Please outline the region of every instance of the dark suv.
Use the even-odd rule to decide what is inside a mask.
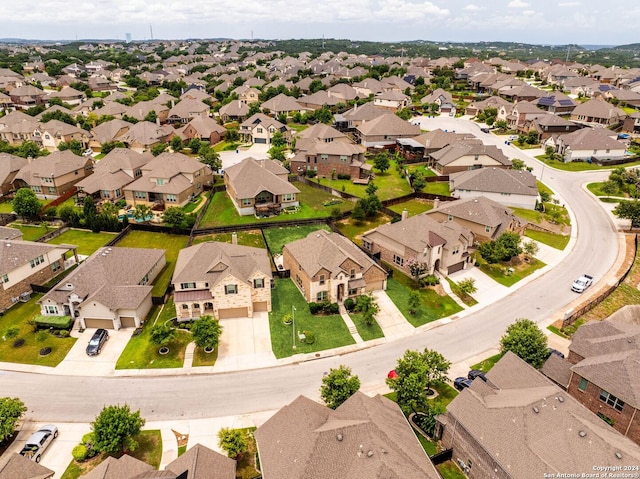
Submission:
[[[98,355],[101,351],[102,347],[109,337],[108,330],[100,328],[95,331],[88,344],[86,350],[86,354],[90,356]]]

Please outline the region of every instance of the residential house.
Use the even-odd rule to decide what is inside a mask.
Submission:
[[[0,233],[0,261],[0,282],[2,286],[0,290],[0,310],[4,311],[23,298],[28,297],[32,290],[31,284],[44,284],[67,269],[70,265],[78,260],[75,246],[63,244],[59,245],[21,240],[21,234],[16,236],[12,229],[3,227]]]
[[[72,189],[77,182],[93,173],[93,158],[78,156],[69,150],[55,151],[49,155],[33,159],[21,168],[15,176],[13,186],[17,189],[25,187],[31,188],[39,198],[49,199],[63,195],[67,191]]]
[[[333,107],[345,102],[345,100],[330,91],[324,90],[320,90],[312,94],[303,96],[297,99],[298,103],[305,108],[314,111],[326,107]]]
[[[89,141],[89,147],[93,149],[101,149],[104,144],[107,143],[118,141],[126,134],[133,125],[133,124],[120,119],[113,119],[100,124],[92,128],[90,132],[91,133],[91,137]]]
[[[388,109],[394,112],[407,107],[411,105],[411,98],[400,92],[391,90],[389,91],[385,91],[376,95],[373,102],[375,106]]]
[[[84,91],[80,91],[73,88],[69,86],[65,86],[59,91],[53,91],[49,93],[45,99],[48,103],[52,99],[58,99],[70,105],[79,105],[86,100],[86,95]]]
[[[578,103],[566,95],[560,92],[555,92],[550,95],[541,97],[533,102],[541,109],[555,115],[568,115],[574,110]]]
[[[533,104],[527,101],[522,101],[515,104],[499,107],[498,112],[497,119],[505,121],[510,129],[516,129],[525,122],[549,113],[542,110]]]
[[[383,147],[390,147],[394,146],[398,138],[411,138],[420,135],[420,127],[402,119],[393,114],[391,115],[383,115],[363,123],[356,127],[354,134],[360,143],[368,148]]]
[[[110,92],[117,91],[117,84],[113,83],[108,79],[100,76],[93,76],[87,79],[88,85],[92,92]]]
[[[166,466],[165,471],[171,471],[176,476],[168,476],[164,479],[236,479],[236,461],[222,454],[200,444],[196,444],[171,462]]]
[[[307,110],[298,103],[294,97],[281,93],[276,96],[262,103],[261,108],[263,112],[267,112],[275,117],[279,117],[280,115],[284,115],[290,118],[295,112],[303,113]]]
[[[556,136],[576,131],[584,127],[580,124],[569,121],[557,115],[545,114],[529,120],[525,120],[522,124],[518,126],[517,131],[522,134],[527,135],[531,132],[536,132],[538,142],[541,143],[553,136]]]
[[[359,126],[380,116],[394,114],[388,109],[376,106],[373,102],[369,102],[360,106],[356,105],[351,109],[341,114],[334,114],[334,127],[340,131],[354,131]]]
[[[335,233],[319,230],[311,233],[305,238],[286,244],[283,249],[283,262],[285,270],[290,270],[291,278],[308,302],[342,302],[349,297],[355,297],[371,291],[386,289],[386,272],[347,238]]]
[[[493,108],[497,110],[503,106],[508,108],[512,106],[512,104],[506,100],[501,97],[497,96],[492,96],[483,100],[471,102],[465,109],[465,115],[470,115],[474,116],[488,108]]]
[[[0,153],[0,195],[3,196],[8,194],[14,191],[13,181],[18,171],[28,163],[28,159],[5,153]]]
[[[240,126],[240,134],[243,142],[249,142],[259,144],[270,144],[273,136],[275,132],[281,132],[288,144],[291,140],[291,131],[287,126],[272,118],[262,113],[256,113],[246,120]]]
[[[0,479],[49,479],[54,476],[55,472],[30,459],[15,452],[8,454],[4,454],[0,459]]]
[[[483,196],[479,196],[436,205],[433,209],[425,213],[440,222],[453,222],[471,231],[477,241],[495,240],[505,232],[511,232],[523,235],[526,222],[514,215],[512,209]]]
[[[92,328],[118,329],[129,327],[136,328],[141,326],[152,307],[152,284],[166,264],[165,251],[161,249],[105,247],[99,249],[38,301],[43,316],[69,316],[76,318],[81,329]]]
[[[546,477],[560,477],[585,474],[604,475],[597,467],[601,465],[637,464],[640,460],[640,449],[634,444],[592,414],[577,401],[511,352],[507,352],[486,375],[487,381],[475,380],[469,388],[462,391],[447,407],[447,412],[437,418],[436,430],[443,448],[452,451],[452,460],[464,469],[465,476],[471,479],[495,478],[500,479]]]
[[[166,207],[171,206],[183,207],[191,200],[202,192],[205,185],[211,184],[213,177],[213,173],[210,167],[193,158],[180,153],[164,152],[141,167],[142,176],[133,182],[124,187],[125,198],[128,204],[134,206],[138,204],[144,204],[153,208],[162,210]]]
[[[338,175],[348,175],[354,180],[364,179],[368,180],[371,175],[371,165],[366,163],[364,155],[365,149],[360,145],[353,144],[347,136],[326,125],[317,124],[312,127],[319,136],[315,136],[313,131],[305,137],[300,138],[296,143],[296,154],[290,161],[291,171],[300,174],[313,170],[318,176],[327,177],[334,177]]]
[[[197,139],[207,141],[212,145],[214,145],[224,139],[227,131],[224,127],[218,124],[213,118],[206,116],[196,116],[188,122],[189,123],[178,131],[185,137],[188,139]]]
[[[80,476],[79,479],[115,479],[134,478],[140,476],[145,477],[145,475],[152,474],[156,471],[152,466],[127,454],[125,454],[118,458],[109,455],[105,460],[101,462],[87,473]],[[161,479],[168,479],[164,474]]]
[[[628,116],[624,121],[622,131],[629,133],[633,133],[636,134],[640,133],[640,112],[636,112]],[[2,133],[0,129],[0,135]]]
[[[180,250],[172,280],[177,319],[182,320],[191,320],[206,315],[211,315],[218,319],[226,319],[242,317],[253,317],[254,313],[271,311],[271,292],[272,274],[270,258],[266,249],[216,242],[205,242]]]
[[[190,98],[185,98],[173,106],[169,111],[167,119],[168,122],[173,124],[178,123],[185,124],[198,117],[209,117],[210,107],[206,104],[199,100]]]
[[[160,124],[164,124],[168,118],[170,109],[165,105],[155,100],[141,101],[128,107],[126,114],[127,116],[132,117],[141,122],[146,119],[151,112],[155,112],[157,120]]]
[[[448,175],[456,172],[487,167],[511,168],[511,162],[502,151],[494,145],[484,145],[480,140],[468,139],[451,144],[435,152],[431,153],[431,158],[430,162],[435,171],[441,175]]]
[[[397,404],[381,395],[370,397],[358,391],[334,410],[302,396],[282,408],[255,431],[261,471],[263,479],[338,478],[352,479],[366,477],[370,478],[437,479],[439,475],[420,444]]]
[[[421,162],[429,162],[431,159],[431,154],[446,147],[447,146],[465,140],[471,140],[475,138],[471,133],[458,133],[447,131],[440,129],[436,129],[411,138],[402,138],[396,140],[396,150],[400,152],[404,158]]]
[[[428,106],[435,103],[441,109],[443,105],[454,105],[453,99],[451,93],[441,88],[438,88],[421,99],[420,104]]]
[[[600,125],[607,126],[614,125],[623,121],[627,114],[621,109],[616,107],[600,98],[601,99],[592,99],[580,104],[573,109],[570,120],[591,125]]]
[[[160,126],[155,123],[145,121],[141,121],[128,128],[130,129],[117,139],[128,145],[130,149],[139,152],[149,151],[152,147],[161,143],[168,143],[172,137],[176,135],[175,129],[169,125]]]
[[[25,141],[32,141],[40,145],[42,144],[40,133],[38,129],[41,124],[38,120],[18,110],[11,112],[0,118],[0,138],[8,143],[12,146],[19,146]]]
[[[128,113],[130,107],[116,101],[111,101],[104,98],[104,106],[93,111],[93,113],[99,117],[104,116],[112,116],[117,119],[121,119],[124,115]]]
[[[96,202],[107,200],[114,202],[124,198],[124,187],[142,176],[142,168],[154,157],[149,153],[140,153],[124,148],[114,148],[95,165],[93,174],[76,183],[79,198],[88,195],[92,196]]]
[[[242,122],[247,119],[249,112],[249,106],[238,99],[237,101],[232,101],[227,104],[222,106],[219,111],[220,118],[223,123],[226,123],[235,121]]]
[[[535,175],[525,170],[516,170],[491,167],[458,172],[449,175],[449,188],[452,196],[463,199],[483,196],[503,205],[516,208],[535,209],[539,197]]]
[[[626,145],[621,141],[615,139],[616,134],[605,128],[584,128],[555,138],[551,138],[544,144],[555,148],[553,149],[564,158],[564,162],[579,161],[589,161],[596,159],[604,161],[609,160],[615,160],[624,158],[626,154]]]
[[[90,137],[90,133],[83,129],[58,120],[53,119],[40,125],[38,129],[43,147],[50,151],[56,151],[61,142],[67,143],[74,140],[78,141],[82,144],[83,148],[87,148]]]
[[[521,80],[512,80],[515,82],[521,82],[521,84],[506,84],[503,86],[497,88],[498,94],[515,103],[523,101],[530,102],[537,100],[537,99],[547,95],[547,92],[531,86],[527,84],[522,84]]]
[[[233,93],[236,93],[238,97],[238,101],[246,105],[253,103],[259,102],[260,91],[255,88],[253,88],[243,85],[241,85],[234,90]]]
[[[254,215],[264,215],[277,214],[283,209],[299,206],[299,198],[300,190],[287,181],[289,172],[279,161],[266,159],[259,160],[249,157],[236,164],[225,169],[224,174],[224,180],[227,192],[238,212],[241,216]]]
[[[46,103],[46,94],[43,90],[31,85],[24,85],[12,89],[9,93],[13,106],[18,109],[27,109],[34,106]]]
[[[420,265],[426,276],[438,272],[447,275],[467,268],[470,264],[470,251],[474,242],[474,235],[469,229],[454,222],[441,222],[436,218],[421,214],[410,217],[404,211],[400,222],[385,224],[363,234],[362,239],[363,249],[377,258],[399,269],[409,276],[412,276],[412,268],[416,265]]]

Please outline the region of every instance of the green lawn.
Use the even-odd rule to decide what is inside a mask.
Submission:
[[[352,209],[354,204],[350,201],[339,198],[314,187],[298,182],[292,182],[300,191],[300,210],[295,213],[289,213],[283,212],[279,215],[263,219],[257,219],[254,215],[240,216],[226,192],[216,192],[198,227],[205,228],[225,225],[246,224],[275,221],[285,221],[312,218],[328,218],[335,207],[342,212]],[[325,203],[332,201],[339,201],[339,203],[325,206]]]
[[[172,297],[158,314],[159,307],[154,307],[149,314],[140,334],[131,338],[118,360],[116,364],[116,369],[145,369],[168,368],[183,368],[185,348],[192,339],[191,333],[179,330],[172,341],[167,345],[171,351],[165,355],[158,354],[159,346],[151,342],[150,337],[151,330],[154,324],[161,324],[176,316],[175,305]]]
[[[223,151],[227,151],[236,150],[240,144],[239,142],[231,142],[223,141],[214,145],[214,151],[218,152]]]
[[[43,295],[34,295],[27,303],[18,302],[3,314],[0,319],[0,362],[20,363],[54,367],[62,361],[75,342],[77,338],[58,338],[45,331],[34,333],[33,328],[28,322],[40,313],[40,306],[35,302]],[[49,355],[41,357],[38,352],[45,347],[49,347],[53,349]],[[18,334],[13,338],[7,338],[8,330],[18,328]],[[26,343],[14,349],[13,344],[16,339],[24,339]]]
[[[52,231],[54,229],[50,227],[48,229],[44,227],[45,226],[13,223],[8,226],[19,230],[22,232],[23,240],[28,241],[35,241],[46,234],[48,231]]]
[[[78,254],[89,256],[114,238],[117,234],[104,232],[94,233],[88,230],[75,229],[71,229],[56,237],[50,240],[48,243],[55,244],[67,244],[76,245]]]
[[[456,282],[455,282],[448,277],[446,279],[451,288],[452,291],[466,306],[471,307],[478,303],[472,296],[468,294],[463,292]]]
[[[526,229],[525,236],[539,242],[560,250],[564,250],[568,243],[570,239],[570,235],[564,235],[535,230],[531,229]]]
[[[453,461],[450,460],[438,465],[437,468],[439,472],[443,479],[464,479],[467,477]]]
[[[502,285],[509,287],[531,274],[535,271],[547,265],[541,261],[534,258],[527,263],[523,262],[517,265],[511,266],[508,264],[497,263],[491,264],[488,263],[478,255],[476,260],[479,264],[480,270]],[[515,271],[509,275],[507,271],[510,266]]]
[[[0,213],[11,214],[13,211],[13,206],[11,201],[6,201],[1,203],[0,204]]]
[[[320,230],[331,231],[329,227],[325,225],[301,225],[293,227],[285,227],[269,228],[264,230],[264,234],[272,254],[278,254],[282,253],[283,246],[294,241],[304,238],[312,232]]]
[[[390,160],[390,168],[383,174],[374,169],[374,184],[378,187],[377,196],[382,200],[394,198],[409,194],[413,191],[405,178],[401,176],[396,170],[396,160]],[[352,183],[352,180],[332,180],[329,178],[316,178],[311,181],[319,181],[319,184],[330,187],[338,191],[342,191],[360,197],[366,197],[366,185],[357,185]]]
[[[425,187],[422,191],[426,193],[443,196],[452,196],[449,187],[449,182],[428,182]]]
[[[433,201],[417,198],[405,202],[390,206],[389,209],[397,213],[402,214],[403,210],[406,209],[409,216],[414,216],[421,213],[431,210],[433,207]]]
[[[435,290],[427,288],[418,289],[413,279],[408,277],[398,270],[394,269],[393,277],[388,279],[387,284],[387,293],[392,301],[405,317],[409,323],[416,327],[438,319],[452,315],[458,312],[462,309],[453,299],[448,296],[440,296]],[[416,314],[410,314],[408,305],[410,293],[417,290],[421,299],[421,305]]]
[[[536,181],[537,189],[539,193],[547,192],[546,193],[550,196],[548,197],[552,197],[554,193],[548,186],[541,182],[537,180]]]
[[[204,195],[200,194],[199,196],[198,194],[196,201],[191,201],[181,209],[185,213],[190,213],[194,211],[204,199]]]
[[[549,203],[544,203],[545,209],[544,213],[537,210],[533,210],[522,208],[511,208],[516,216],[526,220],[531,223],[540,224],[544,221],[552,222],[555,221],[551,215],[552,211],[558,211],[559,215],[557,220],[557,224],[566,226],[570,226],[570,219],[566,208]]]
[[[580,161],[570,162],[566,163],[562,161],[553,160],[549,160],[546,155],[539,155],[535,157],[542,161],[547,165],[560,170],[574,172],[595,170],[610,169],[620,166],[628,167],[640,165],[640,161],[630,162],[623,165],[606,165],[600,166],[593,163],[589,163]]]
[[[367,341],[384,337],[384,333],[376,321],[371,326],[367,325],[362,314],[358,313],[350,313],[349,315],[354,323],[359,334],[364,341]]]
[[[499,353],[484,360],[476,364],[472,365],[470,369],[480,370],[486,373],[502,358],[503,354]]]
[[[133,451],[129,452],[129,455],[146,463],[157,469],[160,467],[162,456],[163,445],[160,430],[143,430],[135,439],[139,446]],[[87,474],[105,460],[109,455],[103,453],[79,464],[73,459],[61,477],[61,479],[76,479],[83,475]],[[118,457],[114,454],[113,457]]]
[[[626,198],[625,194],[622,191],[617,194],[609,195],[603,192],[602,188],[605,182],[595,182],[587,184],[587,188],[590,192],[596,196],[601,197],[611,197]]]
[[[56,209],[58,212],[62,207],[67,206],[69,206],[79,211],[83,211],[83,206],[76,206],[76,197],[72,196],[57,206]]]
[[[357,244],[361,245],[361,240],[360,236],[364,233],[381,225],[390,222],[391,218],[381,213],[379,213],[372,218],[360,221],[350,218],[339,221],[336,225],[343,234]]]
[[[429,168],[426,163],[415,163],[406,166],[406,168],[410,175],[416,172],[420,172],[426,177],[431,177],[438,176],[436,172]]]
[[[192,366],[196,367],[205,366],[214,366],[218,356],[219,347],[210,353],[206,353],[203,348],[196,347],[194,354]]]
[[[272,291],[272,310],[269,315],[271,341],[274,354],[278,359],[300,353],[310,353],[339,347],[354,344],[354,340],[340,315],[314,316],[310,314],[308,304],[291,279],[276,280],[275,287]],[[295,332],[307,330],[313,332],[316,338],[314,344],[306,344],[299,341],[296,334],[295,339],[297,347],[293,349],[294,338],[292,325],[285,325],[282,320],[285,315],[292,313],[292,306],[295,307]]]
[[[237,232],[237,241],[239,245],[263,248],[267,249],[265,242],[260,230],[247,230]],[[220,233],[216,234],[212,234],[193,237],[193,245],[205,242],[213,241],[231,243],[232,241],[232,233]]]
[[[166,266],[154,281],[152,295],[157,296],[161,296],[166,290],[171,280],[175,266],[179,251],[187,246],[188,236],[133,230],[115,245],[121,247],[150,248],[165,249]]]

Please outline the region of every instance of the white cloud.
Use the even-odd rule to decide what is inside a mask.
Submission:
[[[525,2],[521,0],[511,0],[513,1],[509,2],[507,6],[510,8],[525,8],[530,6],[530,4]]]
[[[576,7],[581,5],[581,2],[577,1],[571,1],[567,2],[562,2],[557,5],[560,7]]]
[[[482,10],[482,8],[474,4],[467,4],[463,9],[463,10],[468,11],[478,11]]]

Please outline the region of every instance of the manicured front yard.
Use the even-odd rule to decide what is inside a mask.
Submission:
[[[389,209],[402,215],[403,210],[406,209],[408,214],[410,217],[433,209],[433,201],[417,198],[405,202],[390,206]]]
[[[486,373],[503,357],[503,353],[499,353],[484,360],[476,364],[472,365],[470,369],[480,370]]]
[[[35,295],[26,303],[18,302],[3,314],[0,318],[0,362],[20,363],[54,367],[62,361],[76,341],[76,338],[59,338],[51,334],[46,329],[33,333],[33,327],[27,322],[40,313],[40,306],[35,302],[43,295]],[[46,347],[52,348],[52,352],[44,357],[39,355],[40,350]],[[13,347],[14,341],[24,339],[24,345],[17,347]],[[9,331],[17,328],[17,334],[12,338]]]
[[[236,209],[226,192],[216,192],[198,227],[205,228],[226,225],[247,224],[276,221],[286,221],[313,218],[328,218],[336,207],[341,212],[353,209],[354,202],[334,196],[321,190],[299,182],[292,182],[300,191],[299,200],[300,204],[299,211],[292,213],[282,212],[278,215],[267,218],[259,219],[253,215],[241,216],[237,213]],[[334,200],[336,204],[326,204]]]
[[[383,224],[389,223],[392,219],[390,217],[381,213],[377,213],[374,217],[360,221],[349,218],[337,222],[336,225],[341,232],[355,243],[362,245],[361,236],[362,234]]]
[[[374,321],[370,326],[366,324],[366,322],[362,314],[358,313],[350,313],[349,315],[354,323],[359,334],[361,338],[365,341],[367,341],[384,337],[384,334],[378,323]]]
[[[281,254],[284,245],[306,237],[311,233],[318,230],[331,231],[329,227],[325,225],[298,225],[300,226],[269,228],[264,230],[264,234],[272,254]]]
[[[416,327],[438,319],[452,315],[458,312],[462,309],[453,299],[446,295],[444,296],[439,295],[434,289],[428,288],[418,289],[413,279],[394,269],[393,277],[388,279],[386,292],[392,301],[405,317],[409,323]],[[416,314],[410,314],[408,305],[410,295],[412,291],[417,291],[421,299],[421,305]]]
[[[272,291],[272,310],[269,315],[271,341],[274,354],[278,359],[300,353],[310,353],[339,347],[354,344],[354,340],[340,315],[330,315],[326,316],[320,315],[313,316],[309,311],[308,304],[291,279],[276,280],[275,287]],[[297,336],[298,331],[311,331],[315,336],[315,342],[311,344],[301,342]],[[282,320],[284,316],[292,314],[292,305],[295,309],[295,335],[292,325],[285,325]],[[294,336],[297,349],[293,349]]]
[[[261,233],[260,230],[248,230],[237,232],[237,241],[239,245],[262,248],[266,249],[266,245]],[[212,234],[193,237],[193,245],[205,242],[212,241],[231,243],[232,241],[232,233],[220,233],[216,234]]]
[[[176,316],[175,306],[172,297],[164,306],[159,314],[159,307],[154,307],[149,314],[141,333],[131,338],[116,364],[116,369],[145,369],[168,368],[178,368],[183,367],[185,350],[187,345],[192,339],[192,334],[186,331],[178,330],[173,339],[167,346],[170,350],[168,354],[162,356],[158,352],[160,346],[151,342],[151,330],[154,324],[161,324]]]
[[[48,229],[41,225],[37,224],[25,224],[13,223],[8,226],[17,229],[21,231],[23,240],[28,241],[35,241],[43,236],[48,232],[54,230],[50,226]]]
[[[621,166],[627,167],[640,165],[640,161],[630,162],[623,165],[606,165],[600,166],[593,163],[589,163],[581,161],[568,162],[566,163],[562,161],[553,160],[549,160],[546,155],[539,155],[535,157],[542,161],[547,165],[560,170],[576,172],[593,170],[612,169]]]
[[[114,233],[105,233],[107,232],[94,233],[89,230],[75,229],[71,229],[52,239],[47,243],[56,244],[67,244],[76,245],[78,254],[88,256],[92,254],[101,247],[113,239],[117,235]]]
[[[9,214],[13,213],[13,205],[11,201],[6,201],[1,203],[0,204],[0,213]]]
[[[157,470],[160,466],[163,448],[160,430],[144,430],[135,439],[139,446],[133,451],[129,452],[129,455],[146,463],[151,465]],[[76,479],[83,475],[87,474],[105,460],[109,455],[105,454],[101,454],[81,463],[72,460],[60,479]],[[119,457],[114,455],[113,457]]]
[[[152,295],[157,296],[161,296],[166,290],[171,280],[175,266],[179,251],[187,246],[188,236],[148,232],[145,231],[133,230],[115,245],[119,247],[148,248],[165,249],[166,266],[154,281]]]
[[[526,262],[523,261],[519,263],[512,262],[508,263],[499,263],[489,264],[478,254],[476,260],[479,264],[479,269],[497,282],[505,286],[509,287],[531,274],[535,271],[547,265],[538,259],[533,258]],[[513,268],[513,272],[509,273],[509,268]]]
[[[596,196],[601,197],[607,197],[628,198],[623,192],[619,192],[616,194],[608,194],[601,190],[606,182],[595,182],[587,184],[587,188],[590,192]]]
[[[526,229],[525,236],[539,242],[560,250],[564,250],[568,243],[570,239],[570,235],[565,235],[540,231],[530,229]]]
[[[516,216],[526,220],[531,223],[544,226],[548,224],[552,226],[556,225],[559,229],[563,226],[570,226],[570,219],[566,208],[549,203],[545,203],[545,212],[541,212],[537,210],[533,210],[522,208],[511,208]]]

